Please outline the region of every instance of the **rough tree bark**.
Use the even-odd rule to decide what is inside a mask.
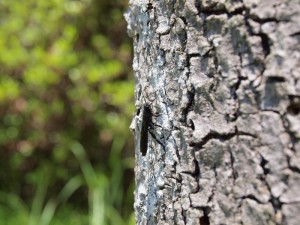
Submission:
[[[299,0],[131,0],[129,11],[125,16],[128,22],[128,31],[134,41],[135,102],[137,110],[131,126],[135,134],[136,148],[136,172],[135,211],[137,224],[175,224],[228,225],[241,224],[248,225],[281,224],[298,225],[300,221],[300,48],[300,7]]]

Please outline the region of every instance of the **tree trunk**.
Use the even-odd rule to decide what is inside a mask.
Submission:
[[[128,22],[128,31],[134,41],[135,102],[137,110],[131,126],[135,136],[136,175],[135,210],[137,224],[173,224],[228,225],[241,224],[248,225],[281,224],[298,225],[300,220],[300,53],[300,0],[131,0],[129,12],[125,15]]]

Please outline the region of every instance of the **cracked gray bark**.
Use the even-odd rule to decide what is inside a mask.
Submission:
[[[251,225],[278,224],[298,225],[300,220],[300,64],[300,7],[299,0],[162,0],[131,0],[129,10],[125,16],[128,23],[128,33],[133,37],[134,43],[135,103],[137,108],[131,127],[135,135],[136,177],[135,206],[136,224],[170,224],[231,225],[238,224]]]

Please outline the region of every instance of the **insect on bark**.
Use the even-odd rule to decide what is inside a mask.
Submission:
[[[152,114],[149,104],[148,106],[147,104],[143,106],[142,115],[142,124],[141,128],[140,145],[140,151],[142,154],[142,156],[145,156],[147,152],[148,144],[148,133],[151,121]]]

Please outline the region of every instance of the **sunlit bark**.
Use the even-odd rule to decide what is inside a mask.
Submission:
[[[300,25],[300,6],[298,0],[246,0],[242,1],[218,0],[162,0],[158,1],[144,0],[132,0],[126,17],[128,24],[128,32],[134,39],[134,59],[136,112],[131,127],[134,132],[136,143],[136,174],[135,211],[137,224],[198,224],[202,225],[241,224],[249,225],[279,224],[298,225],[300,220],[300,96]]]

